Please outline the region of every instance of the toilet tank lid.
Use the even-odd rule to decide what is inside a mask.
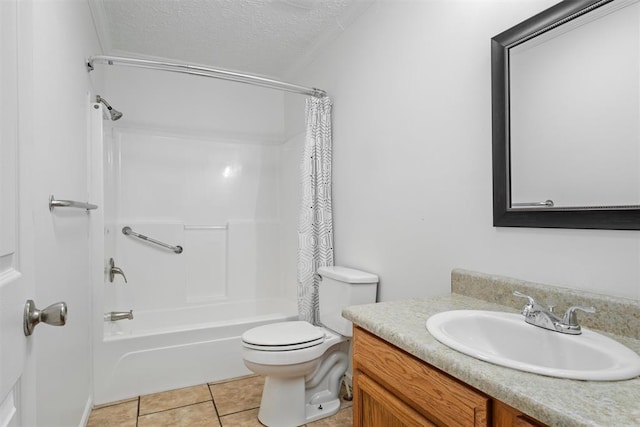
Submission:
[[[346,267],[335,266],[319,267],[317,273],[324,277],[332,278],[332,279],[348,283],[356,284],[363,283],[377,283],[379,279],[377,275]]]

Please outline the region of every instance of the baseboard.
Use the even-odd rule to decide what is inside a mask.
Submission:
[[[93,407],[93,397],[89,396],[83,412],[83,415],[80,421],[79,427],[86,427]]]

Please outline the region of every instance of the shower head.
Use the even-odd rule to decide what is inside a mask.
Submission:
[[[97,95],[96,98],[96,102],[104,104],[109,112],[112,121],[115,121],[119,119],[124,115],[120,112],[112,108],[108,102],[103,98],[99,95]]]
[[[124,114],[112,108],[108,108],[110,113],[111,119],[114,121],[119,120],[123,115]]]

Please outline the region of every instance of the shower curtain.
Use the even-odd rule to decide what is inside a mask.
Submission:
[[[317,325],[319,321],[318,291],[319,277],[316,273],[319,267],[333,265],[333,240],[331,186],[332,143],[331,116],[332,103],[329,97],[308,97],[306,101],[306,133],[304,153],[301,166],[301,202],[298,226],[298,252],[297,269],[298,291],[298,308],[299,318]]]

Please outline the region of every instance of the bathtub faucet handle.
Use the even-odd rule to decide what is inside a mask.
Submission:
[[[113,282],[116,274],[118,274],[122,276],[126,284],[128,282],[123,270],[120,268],[115,266],[114,258],[110,258],[109,263],[109,278],[110,282]]]

